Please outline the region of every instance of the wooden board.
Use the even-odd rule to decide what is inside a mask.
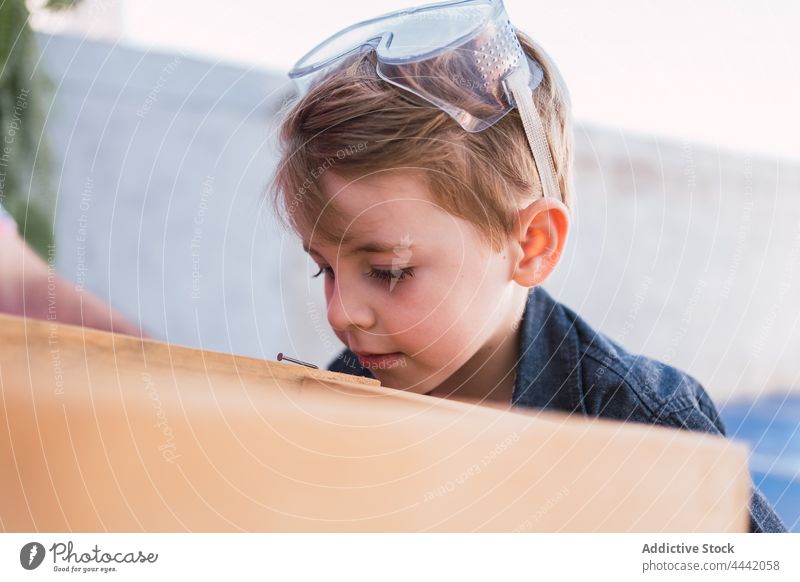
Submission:
[[[0,420],[0,525],[4,531],[568,531],[747,532],[749,488],[745,446],[722,438],[653,426],[514,409],[506,411],[393,390],[376,381],[288,364],[238,357],[38,321],[0,315],[0,387],[3,411]]]

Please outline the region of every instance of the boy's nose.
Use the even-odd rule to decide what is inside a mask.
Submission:
[[[332,328],[337,331],[344,331],[351,327],[355,327],[364,330],[370,329],[374,323],[374,314],[365,297],[361,296],[352,288],[342,288],[338,280],[334,284],[328,304],[328,319]]]

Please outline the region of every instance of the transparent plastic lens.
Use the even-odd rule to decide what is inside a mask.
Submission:
[[[424,99],[448,114],[467,132],[478,132],[490,127],[515,107],[519,108],[526,134],[539,172],[545,195],[558,196],[553,165],[542,125],[530,94],[541,82],[544,74],[539,64],[525,55],[501,0],[460,0],[402,10],[352,25],[329,38],[300,59],[289,73],[301,98],[322,79],[364,51],[375,51],[377,74],[384,80]]]

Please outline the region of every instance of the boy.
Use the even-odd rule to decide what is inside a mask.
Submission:
[[[540,288],[560,260],[570,225],[572,138],[569,97],[557,69],[542,50],[509,23],[501,2],[474,0],[395,13],[348,28],[314,49],[290,73],[301,88],[299,99],[287,110],[280,129],[282,153],[273,185],[277,211],[297,233],[324,277],[329,324],[347,348],[328,366],[330,370],[374,377],[386,386],[436,396],[559,410],[721,434],[726,431],[710,398],[694,378],[660,362],[629,353]],[[785,526],[756,489],[751,502],[751,531],[785,531]]]

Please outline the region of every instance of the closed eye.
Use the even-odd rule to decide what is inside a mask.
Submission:
[[[407,267],[409,268],[385,270],[372,268],[368,275],[369,277],[379,279],[390,283],[393,279],[398,282],[414,276],[413,268]]]
[[[367,275],[368,277],[377,279],[389,283],[393,280],[400,282],[414,276],[414,269],[410,267],[405,268],[385,270],[387,269],[378,269],[372,268]],[[328,266],[321,268],[313,277],[315,278],[324,273],[333,280],[335,276],[332,268]]]
[[[322,267],[316,274],[311,277],[316,278],[324,272],[332,279],[334,278],[334,274],[332,268],[330,267]]]

